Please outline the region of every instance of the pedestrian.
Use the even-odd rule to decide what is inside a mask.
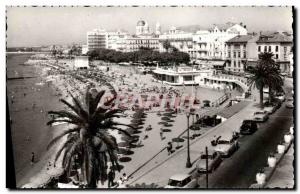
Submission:
[[[35,161],[35,156],[34,152],[32,152],[31,161],[31,165],[33,165]]]
[[[163,133],[164,132],[160,131],[160,137],[162,141],[163,139]]]
[[[170,142],[168,142],[167,151],[168,151],[168,155],[172,154],[172,143]]]
[[[115,173],[111,168],[108,174],[108,188],[111,188],[109,187],[114,186],[114,182],[113,182],[115,177]]]
[[[127,181],[128,179],[127,175],[125,174],[127,173],[123,173],[123,182]]]
[[[118,186],[122,185],[124,181],[123,180],[121,176],[120,178],[117,182]]]

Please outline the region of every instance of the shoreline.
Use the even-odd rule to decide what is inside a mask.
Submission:
[[[51,105],[51,110],[59,110],[63,109],[62,103],[57,103],[59,98],[63,98],[70,102],[70,97],[68,94],[67,90],[70,90],[72,93],[77,92],[85,88],[85,84],[77,80],[72,77],[69,78],[70,75],[56,74],[52,74],[50,68],[46,66],[37,64],[36,63],[35,68],[40,68],[42,73],[39,76],[44,84],[44,86],[49,85],[49,80],[51,80],[50,87],[52,92],[55,96],[50,97],[54,99],[55,103]],[[43,156],[40,157],[40,161],[26,174],[21,178],[17,185],[18,188],[24,186],[27,188],[35,188],[40,186],[46,183],[51,177],[58,176],[61,171],[60,158],[56,164],[56,168],[51,167],[47,167],[48,161],[53,161],[53,159],[57,150],[63,142],[62,140],[50,150],[43,153]],[[210,93],[216,95],[216,97],[222,93],[217,91],[206,88],[198,87],[199,91],[201,91],[201,96],[206,96]],[[142,78],[147,80],[139,80],[145,85],[157,85],[156,83],[151,81],[151,76],[148,75]],[[54,126],[55,129],[50,129],[52,133],[52,137],[56,135],[63,129],[64,125]],[[136,75],[131,77],[126,78],[130,82],[134,83],[140,79],[140,75]],[[118,66],[113,66],[111,71],[108,73],[125,73],[120,71],[120,69],[116,68]],[[113,132],[112,134],[119,140],[123,136],[117,133]],[[187,86],[185,89],[181,88],[185,92],[190,92],[191,88]],[[126,120],[130,121],[131,117],[127,117]],[[117,84],[119,87],[117,80],[113,84]],[[156,118],[156,114],[154,114],[155,120],[160,118]],[[129,83],[128,87],[130,88],[131,84]],[[141,95],[142,93],[138,92],[137,94]],[[137,152],[141,152],[144,150],[140,150]],[[132,165],[127,171],[133,167]],[[124,164],[125,168],[128,165]],[[140,89],[142,88],[136,88],[136,90]],[[142,127],[145,128],[146,124]],[[133,158],[138,157],[139,153],[138,155]],[[74,88],[75,85],[76,91]],[[49,168],[49,170],[46,169]]]

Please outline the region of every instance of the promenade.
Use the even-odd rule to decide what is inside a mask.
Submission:
[[[253,106],[253,102],[249,102],[249,104],[230,118],[216,127],[211,129],[195,140],[190,140],[190,151],[191,161],[193,166],[190,168],[185,167],[187,155],[187,147],[185,146],[171,155],[167,157],[167,150],[164,156],[162,154],[151,161],[147,165],[143,170],[136,172],[132,178],[126,183],[130,185],[141,184],[149,184],[153,183],[160,187],[165,186],[172,175],[183,173],[190,173],[196,166],[196,162],[200,156],[201,152],[204,152],[206,145],[210,149],[212,149],[211,143],[209,142],[219,136],[225,137],[231,137],[234,130],[237,130],[241,124],[242,120],[249,118],[253,113],[255,109]],[[147,156],[146,152],[144,156]]]
[[[295,187],[295,180],[294,173],[295,175],[294,166],[294,144],[292,144],[288,151],[284,156],[276,168],[273,174],[270,179],[267,183],[265,187],[266,188],[280,188],[284,189],[288,188],[291,189]]]

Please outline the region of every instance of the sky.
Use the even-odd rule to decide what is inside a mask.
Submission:
[[[7,47],[28,46],[35,46],[59,44],[70,44],[74,43],[85,44],[86,40],[86,32],[98,28],[103,28],[107,30],[113,30],[122,29],[134,34],[136,24],[138,20],[142,19],[148,22],[149,26],[154,30],[156,22],[160,23],[163,31],[167,31],[172,26],[176,26],[199,25],[204,28],[210,27],[214,24],[223,24],[230,21],[238,23],[242,22],[247,26],[248,32],[271,31],[292,31],[292,26],[293,20],[291,7],[7,7]]]

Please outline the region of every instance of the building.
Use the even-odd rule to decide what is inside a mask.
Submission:
[[[143,20],[139,20],[137,23],[136,28],[136,34],[132,36],[127,36],[127,37],[123,39],[122,45],[122,51],[127,52],[132,52],[137,51],[141,48],[148,48],[154,50],[159,51],[159,40],[158,35],[155,34],[155,33],[151,33],[151,30],[147,22]],[[158,31],[160,31],[160,26],[158,22],[156,25],[156,33],[159,33]]]
[[[182,31],[179,30],[175,27],[171,27],[168,32],[163,34],[159,36],[159,51],[161,52],[165,52],[167,51],[165,47],[164,46],[164,42],[167,41],[169,42],[171,46],[177,48],[179,51],[184,52],[189,54],[191,58],[195,58],[195,56],[193,44],[193,33],[189,33]]]
[[[204,77],[207,76],[214,74],[212,73],[214,72],[210,69],[196,69],[192,67],[182,66],[177,67],[173,66],[175,67],[161,68],[157,67],[154,71],[153,69],[153,75],[157,80],[161,81],[170,85],[203,85],[204,83]]]
[[[124,32],[120,30],[119,30],[115,32],[107,32],[107,49],[111,49],[119,51],[123,51],[125,48],[124,44],[125,45],[127,37],[129,36],[127,32]]]
[[[150,32],[150,28],[147,22],[143,20],[139,20],[137,23],[136,28],[136,34],[137,36],[142,35],[146,35],[150,34],[151,30]]]
[[[273,33],[268,33],[256,35],[245,35],[237,36],[231,39],[226,42],[227,52],[227,60],[225,70],[237,73],[243,73],[248,67],[252,67],[257,65],[259,58],[259,54],[265,52],[270,52],[274,54],[273,58],[277,64],[279,64],[281,72],[284,73],[290,74],[293,68],[291,65],[292,41],[292,37],[288,35],[283,34],[276,32],[271,32]]]
[[[159,22],[156,23],[156,27],[155,30],[156,28],[155,33],[156,35],[160,35],[161,33],[161,26]]]
[[[258,38],[252,35],[239,35],[231,39],[226,42],[227,54],[227,58],[225,68],[226,71],[229,71],[237,73],[242,73],[246,70],[247,60],[247,59],[252,57],[256,55],[251,53],[256,50],[256,45],[255,43],[257,39]]]
[[[87,43],[88,51],[91,51],[97,49],[103,49],[107,48],[107,34],[106,30],[102,29],[95,29],[92,31],[87,32]]]
[[[198,85],[204,87],[222,90],[226,90],[237,89],[243,92],[248,91],[249,86],[247,82],[247,78],[238,76],[221,74],[217,73],[214,69],[210,68],[197,68],[182,66],[177,67],[171,67],[163,68],[157,67],[154,71],[153,69],[153,74],[154,78],[163,83],[170,85]]]
[[[74,61],[74,69],[88,69],[89,67],[89,60],[88,56],[75,56]]]
[[[176,27],[171,27],[168,32],[160,36],[160,50],[161,52],[165,51],[163,44],[164,40],[169,40],[172,46],[176,47],[180,51],[185,52],[189,54],[192,60],[210,59],[224,60],[225,64],[226,55],[227,49],[226,51],[226,46],[225,42],[231,39],[236,36],[241,35],[247,35],[247,31],[246,27],[242,23],[238,24],[231,23],[227,23],[224,25],[215,25],[209,29],[203,29],[195,33],[191,33],[178,30]]]
[[[272,52],[274,55],[274,59],[277,64],[279,64],[280,69],[282,73],[289,73],[291,70],[290,55],[292,52],[293,43],[293,39],[292,36],[287,35],[277,32],[273,33],[267,34],[261,34],[256,42],[257,44],[257,60],[259,54],[265,52]]]
[[[141,48],[147,48],[158,51],[159,49],[159,41],[158,37],[152,36],[138,36],[140,37],[134,36],[130,36],[132,37],[127,37],[124,42],[124,50],[122,51],[128,52],[132,52],[137,51]]]
[[[227,55],[227,50],[225,46],[225,42],[233,38],[238,35],[247,35],[247,31],[246,26],[241,23],[239,24],[232,23],[230,22],[225,23],[227,24],[221,25],[215,25],[210,29],[209,30],[209,35],[210,39],[208,43],[208,54],[209,58],[214,59],[221,59],[225,60]]]

